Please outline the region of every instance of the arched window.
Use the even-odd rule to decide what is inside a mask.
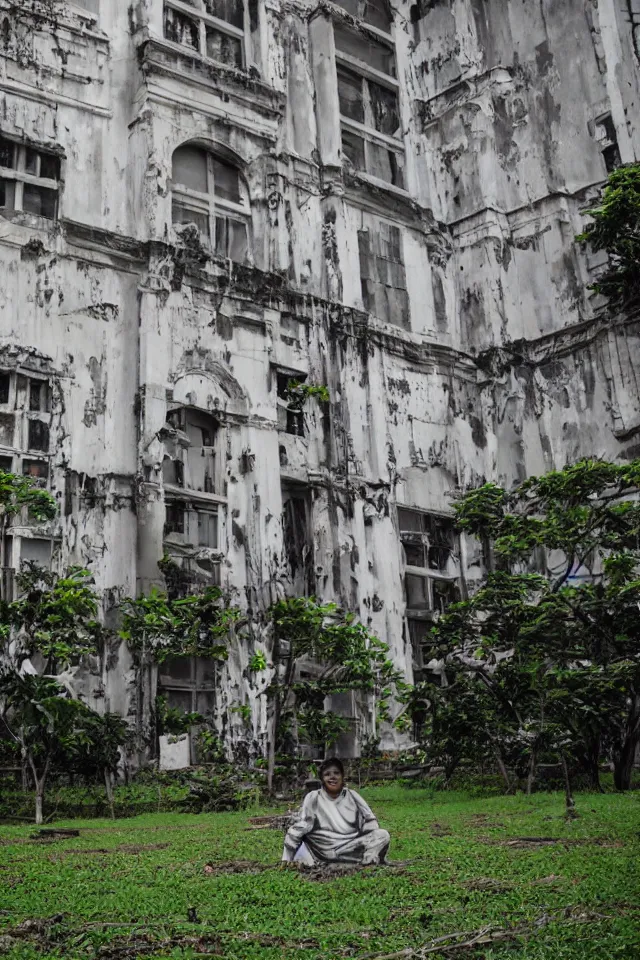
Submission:
[[[237,168],[227,161],[198,146],[190,144],[176,149],[173,155],[172,179],[173,183],[172,220],[177,229],[188,224],[195,224],[203,237],[207,238],[214,253],[238,262],[247,262],[249,246],[249,202],[247,188]]]

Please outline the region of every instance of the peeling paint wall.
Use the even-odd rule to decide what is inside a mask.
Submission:
[[[336,29],[380,52],[358,5],[248,0],[241,31],[242,70],[165,35],[164,0],[139,0],[127,7],[102,1],[97,16],[81,2],[0,0],[0,148],[5,139],[13,150],[9,180],[22,183],[22,209],[0,204],[0,375],[40,378],[51,386],[50,449],[37,451],[60,505],[60,520],[51,529],[16,528],[3,568],[17,567],[28,539],[49,542],[52,562],[90,564],[111,618],[120,597],[163,583],[156,562],[168,550],[195,583],[221,582],[252,623],[252,638],[235,646],[222,672],[214,715],[230,746],[250,752],[265,748],[265,701],[245,673],[253,649],[264,647],[259,614],[276,598],[300,586],[291,570],[291,516],[308,517],[308,545],[297,546],[310,590],[355,610],[390,645],[395,661],[412,677],[397,504],[436,515],[450,513],[450,495],[488,478],[508,484],[587,454],[612,458],[638,456],[640,430],[637,321],[609,315],[586,287],[603,263],[574,244],[615,149],[625,163],[638,158],[638,11],[624,0],[421,0],[396,4],[389,33],[395,59],[387,75],[345,57]],[[342,121],[344,130],[404,160],[403,187],[371,177],[345,157],[340,118],[338,68],[398,98],[400,138],[386,138]],[[84,680],[95,703],[131,716],[149,735],[149,707],[159,679],[150,677],[142,702],[126,649],[111,649]],[[173,153],[186,143],[235,172],[239,199],[190,194],[174,176]],[[309,401],[301,418],[291,417],[277,383],[295,379],[328,386],[329,407]],[[246,228],[250,256],[239,263],[213,236],[221,212]],[[21,470],[36,455],[19,429],[0,433],[2,462]],[[172,463],[200,451],[214,465],[196,490],[187,487]],[[177,201],[199,211],[214,246],[173,223]],[[53,183],[28,173],[28,150],[58,159],[59,176]],[[482,575],[477,546],[461,544],[461,590]],[[201,31],[187,30],[190,45],[216,26],[199,0],[182,11]],[[25,198],[48,188],[57,192],[56,217],[43,218]],[[32,415],[16,410],[17,389],[2,403],[0,416]],[[366,709],[357,736],[347,750],[373,731]],[[362,234],[373,238],[365,275]],[[181,689],[199,697],[198,677]],[[298,503],[283,527],[283,504]],[[249,704],[249,723],[233,707]],[[382,731],[385,745],[394,743],[392,731]]]

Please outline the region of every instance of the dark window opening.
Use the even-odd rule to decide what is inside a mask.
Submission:
[[[46,485],[49,474],[49,465],[47,461],[25,459],[22,462],[22,475],[34,480],[40,481],[40,485]]]
[[[285,431],[290,434],[295,436],[304,437],[305,433],[304,424],[304,411],[292,401],[289,389],[289,383],[293,380],[304,381],[304,376],[298,377],[294,375],[286,373],[277,373],[277,395],[280,402],[279,409],[284,411],[284,421],[283,423],[279,413],[279,427],[284,426]]]
[[[359,60],[374,69],[395,79],[396,75],[396,65],[395,52],[392,44],[364,33],[344,24],[335,23],[334,28],[334,34],[336,50],[341,53]]]
[[[12,473],[13,458],[9,456],[0,456],[0,472],[7,473]]]
[[[385,0],[335,0],[336,3],[351,15],[376,28],[389,34],[393,20],[390,7]]]
[[[33,379],[29,381],[29,410],[33,412],[48,412],[50,408],[48,384],[42,381]]]
[[[621,158],[618,146],[616,129],[611,115],[608,114],[598,119],[595,123],[595,135],[600,147],[607,173],[610,173],[622,164]]]
[[[166,39],[196,51],[205,57],[241,70],[244,65],[243,41],[244,37],[244,7],[241,0],[204,0],[203,4],[198,3],[198,10],[194,7],[193,14],[187,14],[174,8],[169,2],[165,3],[164,14],[164,35]],[[215,26],[202,14],[213,16],[220,22]]]
[[[8,414],[0,413],[0,444],[13,447],[14,446],[15,424],[15,419],[13,414]]]
[[[185,509],[184,504],[168,502],[165,508],[165,515],[164,534],[165,538],[172,534],[185,535]]]
[[[28,449],[33,450],[39,450],[45,452],[49,452],[49,425],[39,420],[28,420]]]
[[[284,546],[286,559],[295,593],[307,596],[313,594],[313,555],[310,518],[310,506],[308,494],[304,491],[293,488],[283,487],[282,491],[283,509],[282,517]]]
[[[9,372],[0,372],[0,404],[8,404],[10,392],[11,376]]]

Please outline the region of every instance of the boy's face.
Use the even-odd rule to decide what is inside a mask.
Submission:
[[[335,797],[339,795],[343,787],[344,779],[338,767],[331,765],[325,769],[322,775],[322,783],[324,788],[330,796]]]

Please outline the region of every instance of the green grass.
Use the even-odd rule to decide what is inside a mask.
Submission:
[[[81,837],[46,843],[28,841],[32,827],[0,827],[0,954],[14,960],[99,957],[116,960],[141,956],[188,958],[207,954],[235,960],[286,960],[304,955],[305,960],[356,957],[420,947],[445,934],[487,927],[525,929],[513,942],[482,946],[460,956],[530,960],[640,960],[640,792],[623,795],[577,795],[578,820],[566,822],[561,794],[473,799],[463,794],[434,793],[392,785],[362,790],[392,837],[391,859],[414,861],[398,868],[376,868],[318,883],[290,868],[278,868],[283,833],[273,830],[247,830],[248,813],[187,815],[175,813],[147,814],[126,820],[60,821],[55,826],[78,826]],[[65,918],[40,941],[28,936],[10,940],[2,938],[23,921],[63,913]],[[260,872],[205,875],[206,862],[253,861],[274,867]],[[572,842],[522,848],[505,844],[515,837],[560,837]],[[189,907],[195,907],[201,924],[187,923]],[[99,926],[104,922],[141,924],[137,927]],[[440,959],[451,954],[428,954]]]

